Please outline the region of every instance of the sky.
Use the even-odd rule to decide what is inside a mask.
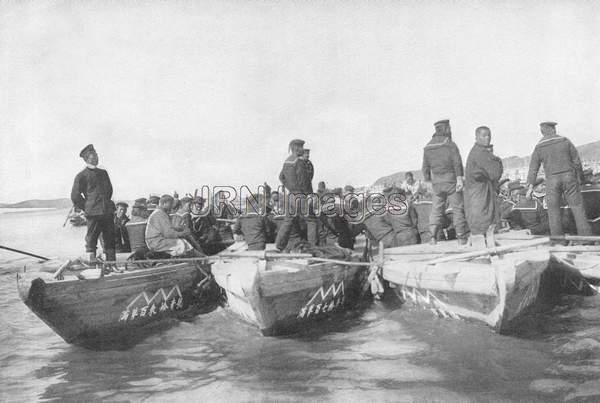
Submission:
[[[473,143],[476,126],[489,125],[498,156],[529,155],[540,136],[538,122],[548,120],[559,121],[558,131],[579,145],[600,139],[600,1],[373,1],[369,2],[305,1],[98,1],[0,2],[0,201],[11,202],[35,198],[69,197],[74,175],[84,167],[78,153],[87,143],[93,143],[114,184],[115,199],[129,200],[152,193],[191,192],[202,185],[257,186],[265,181],[275,186],[291,138],[304,138],[315,167],[315,181],[324,180],[330,186],[371,184],[382,175],[421,167],[422,148],[433,132],[434,121],[450,118],[455,139],[465,160]]]

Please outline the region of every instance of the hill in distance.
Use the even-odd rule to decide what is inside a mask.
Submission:
[[[71,200],[67,198],[59,198],[61,199],[39,200],[41,199],[28,200],[10,204],[6,203],[0,203],[0,208],[68,208],[72,206]]]
[[[600,160],[600,141],[586,144],[577,147],[581,160]],[[505,170],[524,167],[529,167],[530,156],[521,157],[515,156],[511,156],[502,159],[504,168]],[[404,180],[404,176],[407,171],[402,171],[381,177],[375,181],[374,186],[379,186],[395,184],[401,184]],[[414,175],[415,179],[422,181],[423,177],[420,168],[411,171]],[[463,155],[463,163],[466,163],[466,155]]]

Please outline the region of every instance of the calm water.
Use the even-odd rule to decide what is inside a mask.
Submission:
[[[293,338],[264,338],[253,328],[238,321],[221,309],[153,336],[128,351],[96,352],[66,344],[20,302],[15,289],[15,269],[32,260],[0,250],[0,401],[70,400],[80,401],[357,401],[600,401],[600,298],[568,299],[552,313],[535,319],[517,336],[500,336],[483,326],[433,318],[428,313],[414,309],[391,309],[390,304],[374,304],[357,318]],[[50,256],[79,255],[83,253],[84,228],[61,227],[67,210],[0,214],[0,244]]]

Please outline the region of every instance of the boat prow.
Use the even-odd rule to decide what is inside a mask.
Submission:
[[[225,255],[213,264],[213,274],[217,283],[225,290],[228,308],[245,321],[259,328],[263,334],[268,336],[293,333],[313,326],[322,319],[338,317],[345,312],[356,307],[366,294],[366,284],[368,272],[368,264],[361,263],[358,256],[354,256],[348,262],[324,259],[324,261],[311,260],[310,254],[306,257],[279,255],[270,256],[264,251],[251,252],[239,250]]]
[[[219,291],[217,287],[210,287],[210,267],[204,263],[179,262],[163,264],[149,268],[138,268],[122,273],[115,273],[97,278],[83,279],[73,275],[65,275],[63,279],[56,279],[54,275],[43,271],[19,273],[16,278],[19,295],[25,304],[43,321],[67,342],[95,349],[117,349],[130,347],[149,335],[156,329],[162,329],[170,326],[179,320],[191,318],[199,313],[207,312],[217,307],[218,299],[213,290]]]

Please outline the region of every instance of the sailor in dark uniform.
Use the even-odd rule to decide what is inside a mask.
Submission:
[[[114,219],[115,237],[115,248],[117,253],[127,253],[131,252],[129,237],[127,232],[126,225],[130,220],[127,214],[128,204],[124,202],[117,202],[116,205],[116,210]]]
[[[112,200],[113,188],[108,174],[105,170],[98,168],[98,155],[91,143],[81,150],[79,156],[86,162],[86,168],[76,175],[72,189],[71,199],[74,206],[84,211],[87,220],[86,249],[90,262],[96,262],[96,250],[98,240],[101,234],[104,242],[104,252],[107,261],[116,261],[115,245],[114,216],[115,206]]]
[[[546,179],[546,197],[551,235],[559,236],[564,234],[561,218],[561,198],[564,196],[573,214],[579,235],[591,235],[591,230],[586,218],[580,188],[580,184],[582,180],[582,165],[578,152],[570,140],[565,137],[556,134],[556,122],[542,122],[540,126],[543,137],[538,143],[532,153],[528,176],[528,188],[526,198],[531,199],[534,186],[540,166],[543,166]]]
[[[447,200],[453,212],[453,222],[460,245],[466,244],[466,223],[463,196],[463,165],[459,150],[451,138],[451,132],[449,120],[442,120],[435,123],[435,132],[430,141],[424,149],[422,170],[425,181],[432,181],[433,195],[430,222],[431,243],[435,243],[436,236],[443,223]]]
[[[318,245],[318,232],[317,219],[309,204],[309,198],[312,194],[311,171],[304,158],[303,140],[295,139],[290,142],[289,146],[290,154],[284,163],[279,178],[288,193],[287,197],[289,202],[286,208],[285,217],[278,231],[276,239],[276,246],[278,250],[284,250],[286,247],[295,222],[301,221],[306,226],[307,240],[312,246]]]

